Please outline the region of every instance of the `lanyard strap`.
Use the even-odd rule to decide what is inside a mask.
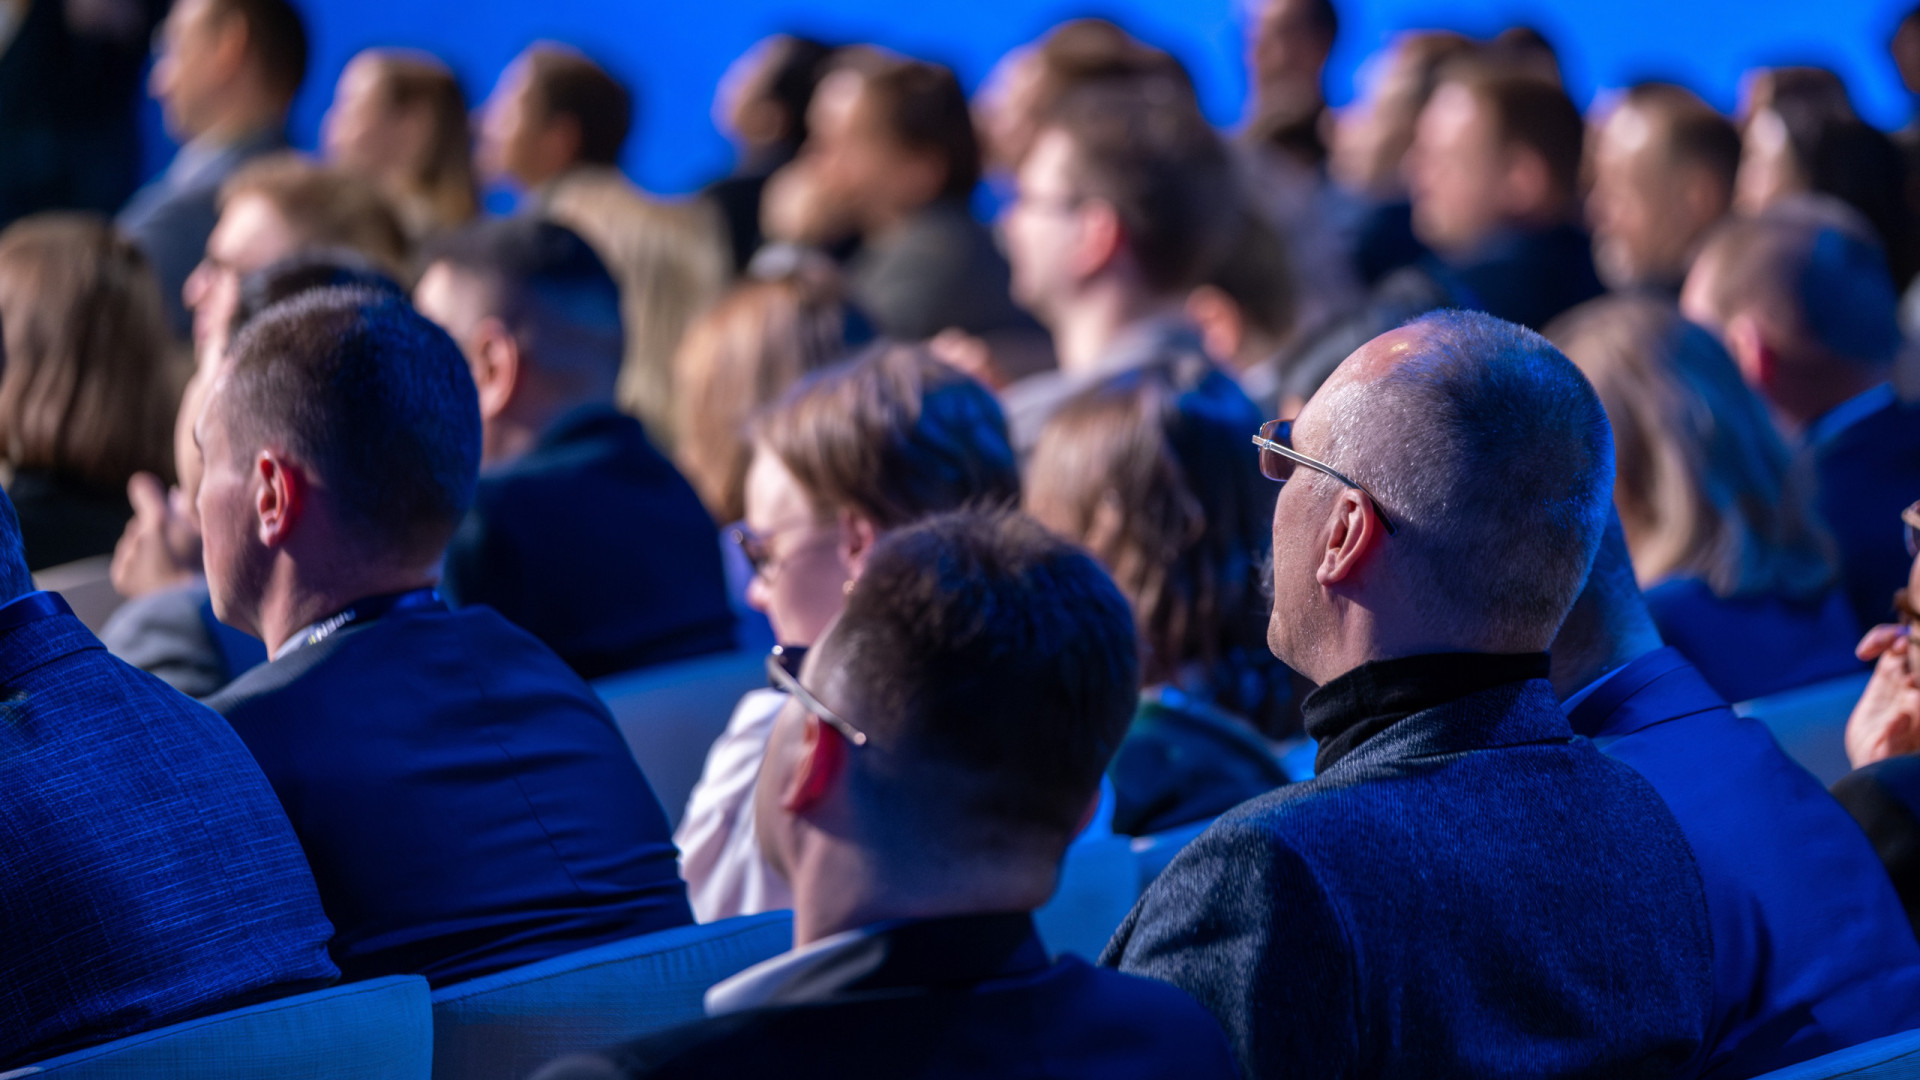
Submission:
[[[299,648],[318,644],[339,631],[357,624],[374,622],[392,613],[445,607],[435,588],[428,587],[395,594],[368,598],[314,624],[303,634],[287,643],[275,658],[291,653]]]
[[[70,606],[57,592],[38,591],[26,594],[0,607],[0,633],[5,633],[30,623],[55,616],[72,614]]]

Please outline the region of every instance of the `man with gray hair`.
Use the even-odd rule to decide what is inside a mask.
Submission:
[[[1569,361],[1538,335],[1485,315],[1453,312],[1430,315],[1369,342],[1346,360],[1291,424],[1271,422],[1256,439],[1267,475],[1285,482],[1275,507],[1272,651],[1320,687],[1302,706],[1306,731],[1318,741],[1317,779],[1277,790],[1233,809],[1175,859],[1119,929],[1102,962],[1186,988],[1224,1024],[1247,1076],[1644,1077],[1678,1075],[1701,1051],[1711,992],[1712,949],[1700,876],[1676,821],[1646,781],[1574,736],[1549,684],[1547,648],[1580,591],[1609,515],[1614,472],[1611,433],[1598,397]]]

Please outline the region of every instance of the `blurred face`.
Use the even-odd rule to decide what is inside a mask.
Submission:
[[[551,133],[532,98],[530,66],[524,57],[509,63],[482,108],[475,164],[484,178],[490,181],[512,181],[530,187],[544,182],[561,173],[571,162],[559,159],[553,149]]]
[[[254,509],[257,479],[251,467],[253,454],[231,442],[220,401],[226,384],[219,378],[209,391],[194,430],[203,465],[196,501],[203,537],[203,557],[214,610],[220,621],[258,636],[258,609],[263,590],[268,552],[258,539]]]
[[[163,23],[158,41],[158,50],[149,78],[149,93],[162,104],[164,122],[170,135],[185,142],[211,129],[222,106],[220,96],[230,75],[231,62],[221,44],[222,21],[213,17],[210,0],[179,0]]]
[[[1415,231],[1426,244],[1444,253],[1460,253],[1472,249],[1503,223],[1502,188],[1506,162],[1491,115],[1470,90],[1450,83],[1439,88],[1420,115],[1407,164]]]
[[[840,550],[841,532],[837,522],[820,519],[796,480],[774,454],[756,450],[749,469],[744,492],[746,528],[764,545],[765,556],[747,590],[747,603],[768,616],[777,642],[785,645],[811,646],[845,607],[845,590],[854,575]]]
[[[205,256],[183,286],[183,300],[193,313],[195,350],[204,366],[225,353],[227,332],[238,303],[239,282],[245,275],[298,252],[304,241],[270,200],[258,194],[242,194],[229,201],[207,243]]]
[[[993,68],[974,98],[974,116],[988,162],[995,169],[1013,171],[1032,144],[1036,119],[1035,99],[1040,87],[1041,67],[1037,48],[1028,44],[1010,51]]]
[[[1078,197],[1071,184],[1073,147],[1070,137],[1055,128],[1043,131],[1017,172],[1015,199],[1004,215],[1004,230],[1014,298],[1043,321],[1054,319],[1073,292],[1081,277],[1075,258],[1083,230]]]
[[[1661,143],[1655,120],[1643,109],[1625,104],[1614,110],[1601,126],[1594,144],[1592,189],[1587,205],[1598,269],[1609,286],[1618,290],[1642,284],[1675,282],[1684,277],[1693,248],[1710,221],[1697,220],[1702,210],[1692,205],[1684,188],[1685,175]]]
[[[1247,61],[1257,92],[1317,92],[1322,69],[1333,44],[1314,23],[1308,5],[1300,0],[1268,0],[1258,6],[1251,31]]]
[[[875,116],[861,77],[852,71],[840,71],[828,76],[819,87],[809,114],[809,135],[806,152],[823,196],[831,206],[841,208],[847,218],[869,227],[921,206],[935,194],[926,189],[926,161],[894,143]]]
[[[1752,116],[1743,135],[1741,159],[1735,184],[1735,206],[1743,214],[1760,214],[1787,196],[1807,192],[1809,185],[1793,155],[1785,122],[1772,109],[1761,109]]]
[[[1338,111],[1329,148],[1328,168],[1334,179],[1348,189],[1383,199],[1395,197],[1404,187],[1400,163],[1411,140],[1411,107],[1420,90],[1413,82],[1415,74],[1402,59],[1403,51],[1396,49],[1367,60],[1358,77],[1365,89],[1352,103]]]
[[[323,119],[321,138],[325,159],[355,173],[378,180],[405,173],[421,150],[408,138],[400,119],[386,104],[382,90],[379,65],[375,58],[362,54],[347,64],[336,87],[333,101]]]

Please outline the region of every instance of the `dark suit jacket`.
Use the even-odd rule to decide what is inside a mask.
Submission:
[[[330,930],[306,860],[271,787],[230,727],[214,713],[111,656],[76,618],[54,613],[0,633],[0,872],[0,1070],[206,1014],[324,985],[338,976],[326,952]]]
[[[1704,1077],[1746,1078],[1920,1025],[1920,951],[1886,875],[1859,829],[1810,774],[1786,757],[1763,724],[1737,716],[1684,657],[1668,647],[1646,654],[1616,672],[1570,712],[1572,727],[1647,779],[1672,811],[1692,849],[1704,882],[1714,943],[1715,1011]]]
[[[1564,224],[1543,230],[1501,229],[1468,255],[1444,261],[1474,300],[1469,306],[1539,331],[1559,314],[1584,301],[1600,296],[1605,291],[1594,266],[1589,235],[1571,224]]]
[[[258,639],[220,623],[213,612],[207,582],[203,579],[129,600],[116,609],[101,630],[100,639],[115,656],[159,678],[183,693],[200,699],[212,695],[248,669],[266,660],[265,648]]]
[[[1859,636],[1854,609],[1837,585],[1805,604],[1774,596],[1719,598],[1703,580],[1675,577],[1645,590],[1646,603],[1662,638],[1694,664],[1709,684],[1727,701],[1741,702],[1866,670],[1853,651]]]
[[[455,606],[486,604],[540,639],[586,679],[733,648],[733,627],[715,525],[687,481],[649,442],[639,422],[607,406],[587,406],[563,416],[527,455],[483,474],[471,512],[447,551],[442,591]]]
[[[1920,755],[1907,755],[1886,759],[1854,771],[1841,779],[1832,787],[1832,794],[1863,829],[1891,879],[1915,933],[1920,935]]]
[[[920,210],[890,234],[864,245],[848,270],[853,297],[882,335],[906,341],[921,340],[953,327],[975,335],[1016,328],[1038,328],[1010,299],[1010,269],[987,228],[972,218],[965,203],[942,199]]]
[[[1245,721],[1171,691],[1144,695],[1127,733],[1107,771],[1116,793],[1112,830],[1127,835],[1146,835],[1205,820],[1290,781],[1274,752]]]
[[[1838,544],[1844,583],[1861,628],[1890,620],[1893,593],[1906,585],[1912,560],[1905,550],[1899,514],[1904,508],[1920,498],[1920,406],[1890,400],[1884,406],[1830,436],[1813,440],[1811,447],[1817,465],[1820,487],[1819,508]]]
[[[1285,787],[1231,810],[1173,860],[1122,924],[1101,961],[1183,987],[1223,1022],[1245,1075],[1255,1077],[1606,1078],[1675,1076],[1700,1048],[1711,998],[1711,943],[1698,871],[1675,820],[1646,781],[1573,735],[1544,679],[1504,683],[1407,716],[1364,741],[1313,780]]]
[[[947,918],[897,924],[833,958],[829,966],[788,981],[764,1006],[715,1017],[597,1054],[560,1060],[538,1074],[539,1080],[611,1080],[615,1078],[724,1077],[841,1078],[1033,1078],[1105,1080],[1222,1080],[1233,1075],[1232,1060],[1218,1026],[1188,996],[1166,985],[1096,969],[1071,956],[1052,963],[1025,913]]]
[[[102,491],[65,476],[41,469],[17,469],[6,490],[18,518],[29,569],[38,571],[82,559],[111,554],[133,512],[124,490]]]
[[[336,927],[333,957],[350,980],[415,972],[440,985],[692,921],[664,816],[600,699],[544,646],[485,607],[452,612],[438,605],[353,625],[248,672],[208,702],[227,717],[271,780],[308,855],[328,914]]]

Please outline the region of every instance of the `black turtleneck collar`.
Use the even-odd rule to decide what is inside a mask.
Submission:
[[[1461,652],[1418,655],[1366,663],[1328,682],[1302,701],[1302,715],[1306,733],[1317,741],[1316,774],[1323,773],[1352,751],[1403,718],[1500,685],[1548,677],[1550,667],[1548,653],[1491,654]]]

